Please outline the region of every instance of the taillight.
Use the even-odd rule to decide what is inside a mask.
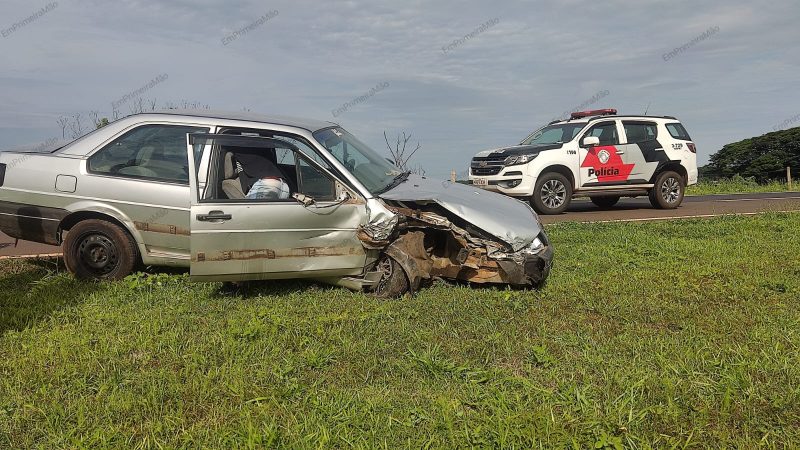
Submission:
[[[687,143],[687,146],[689,150],[693,153],[696,153],[696,147],[694,143]]]

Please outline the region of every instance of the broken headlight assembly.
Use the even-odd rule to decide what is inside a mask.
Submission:
[[[526,164],[534,159],[539,154],[536,153],[532,154],[513,155],[508,157],[504,160],[504,166],[510,166],[517,165]]]
[[[522,254],[523,253],[535,255],[541,252],[545,247],[544,243],[540,237],[536,237],[530,245],[522,250]]]
[[[529,255],[536,255],[546,248],[543,241],[540,237],[536,237],[528,246],[515,253],[499,252],[494,252],[489,254],[489,257],[496,260],[512,260],[519,261],[524,260],[525,257]]]

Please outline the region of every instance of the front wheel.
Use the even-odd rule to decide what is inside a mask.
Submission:
[[[685,192],[685,184],[682,177],[677,173],[673,171],[666,171],[657,176],[654,187],[649,191],[649,199],[652,206],[659,209],[673,209],[678,207],[682,202]]]
[[[63,250],[65,263],[68,269],[79,279],[98,280],[119,280],[130,274],[135,266],[138,259],[138,250],[136,244],[126,231],[114,224],[104,220],[90,219],[78,223],[69,230],[63,244]]]
[[[382,255],[377,264],[377,269],[381,274],[381,279],[375,287],[373,293],[376,297],[383,298],[396,298],[401,296],[410,291],[410,284],[407,276],[401,266],[392,258],[385,254]]]
[[[542,214],[549,215],[559,214],[565,211],[569,205],[572,197],[572,186],[568,179],[562,174],[554,172],[550,172],[541,176],[537,181],[531,201],[534,208],[538,212]]]

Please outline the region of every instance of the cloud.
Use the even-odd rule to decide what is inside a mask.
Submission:
[[[698,144],[701,161],[723,144],[768,131],[772,125],[800,113],[794,101],[800,58],[800,31],[794,23],[796,3],[785,0],[756,5],[749,2],[634,1],[584,2],[439,2],[415,0],[399,3],[386,0],[329,2],[244,0],[233,4],[209,0],[123,0],[111,3],[98,0],[62,0],[57,8],[0,41],[4,62],[0,77],[0,148],[32,141],[43,141],[57,133],[57,116],[99,109],[109,115],[110,103],[164,73],[170,77],[145,94],[161,103],[188,100],[217,108],[302,116],[330,120],[331,110],[367,92],[378,83],[389,82],[389,87],[334,119],[378,149],[384,148],[382,133],[412,132],[422,145],[417,161],[433,175],[447,176],[453,167],[460,173],[478,150],[516,143],[541,124],[603,90],[610,92],[596,107],[615,107],[622,112],[642,113],[649,103],[651,113],[675,115],[683,120]],[[17,0],[6,0],[0,27],[6,28],[46,5]],[[280,14],[225,46],[220,40],[273,10]],[[685,44],[715,25],[720,31],[665,62],[661,55]],[[444,54],[441,49],[496,17],[497,23]]]

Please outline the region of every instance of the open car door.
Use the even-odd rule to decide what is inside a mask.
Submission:
[[[312,277],[335,277],[361,274],[366,261],[366,253],[357,235],[358,228],[366,221],[366,202],[312,157],[303,153],[290,141],[276,137],[204,134],[187,134],[190,167],[191,223],[191,251],[190,274],[193,281],[228,281]],[[223,184],[225,180],[236,181],[243,168],[236,161],[237,152],[247,153],[250,159],[261,156],[274,161],[276,152],[283,153],[282,165],[275,161],[282,174],[280,178],[291,188],[287,199],[252,199],[226,194]],[[242,195],[248,194],[243,185]]]

